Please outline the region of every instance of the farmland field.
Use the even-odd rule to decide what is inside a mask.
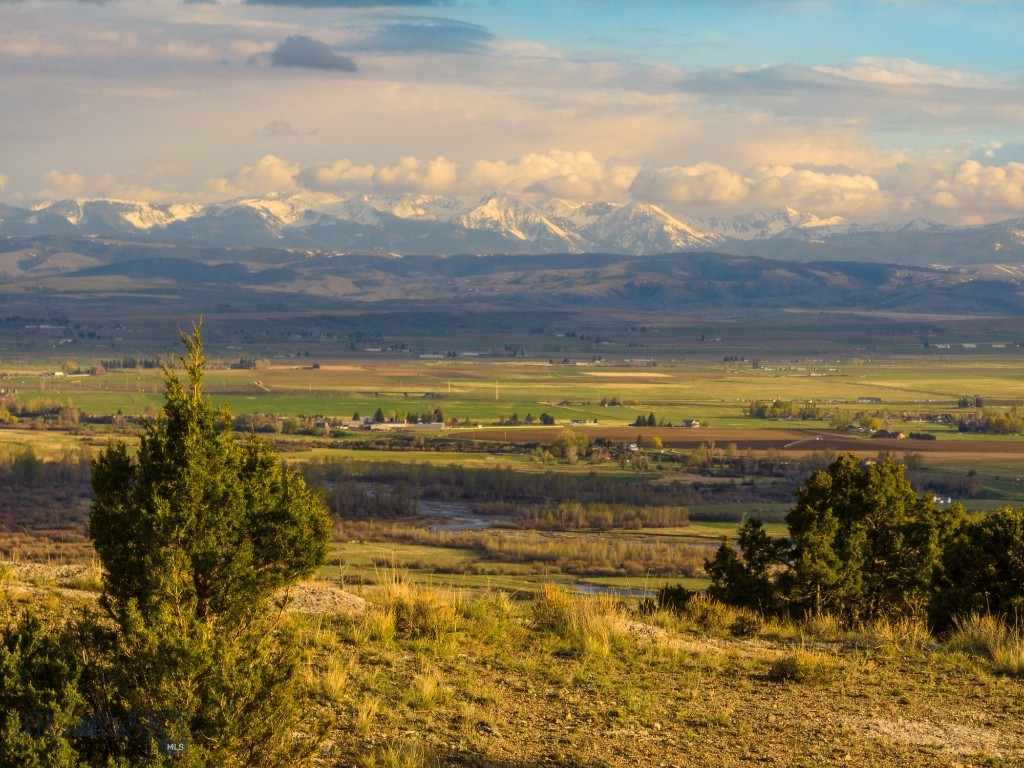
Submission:
[[[210,360],[204,389],[219,404],[229,404],[233,417],[264,414],[265,435],[289,463],[371,467],[380,462],[458,467],[463,472],[485,472],[501,468],[520,473],[554,473],[624,482],[641,477],[647,482],[689,485],[691,525],[681,529],[663,528],[540,536],[562,542],[641,541],[684,548],[695,565],[693,575],[675,575],[691,588],[705,584],[698,564],[750,514],[769,522],[771,535],[781,535],[801,459],[851,452],[869,459],[884,451],[899,457],[914,456],[916,482],[950,490],[972,510],[1024,499],[1024,440],[1018,435],[971,434],[956,430],[957,418],[985,407],[1004,413],[1024,402],[1017,348],[990,353],[938,354],[927,348],[914,355],[810,357],[768,356],[757,361],[700,357],[635,360],[572,360],[504,359],[478,355],[425,359],[386,353],[335,358],[310,356],[263,360],[244,370],[233,366],[240,358],[223,355]],[[103,369],[97,359],[81,359],[55,370],[53,362],[39,358],[4,365],[2,384],[8,401],[30,411],[50,402],[74,414],[73,424],[28,416],[0,431],[0,451],[10,459],[30,449],[36,456],[58,460],[81,448],[88,455],[113,437],[134,442],[138,427],[132,418],[155,413],[163,400],[160,368]],[[473,589],[494,588],[531,593],[547,582],[641,590],[665,582],[664,577],[596,560],[591,566],[500,560],[469,541],[454,549],[420,532],[421,540],[339,541],[322,575],[372,583],[386,566],[407,569],[417,581]],[[543,454],[568,429],[609,450],[577,462],[565,462]],[[747,411],[756,402],[784,401],[819,408],[820,419],[755,419]],[[352,429],[355,416],[446,422],[445,428]],[[834,422],[857,424],[870,417],[893,433],[928,435],[935,439],[873,439],[866,430],[836,430]],[[747,462],[772,463],[772,473],[789,478],[731,476],[719,469],[745,456]],[[492,529],[492,535],[507,542],[526,534]],[[639,442],[639,453],[627,455],[617,446]],[[51,541],[39,550],[55,554],[60,548]],[[28,549],[23,531],[17,548]]]

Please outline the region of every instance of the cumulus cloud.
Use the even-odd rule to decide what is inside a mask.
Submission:
[[[680,215],[695,214],[698,208],[714,208],[722,214],[776,210],[786,206],[818,215],[845,215],[857,221],[899,218],[907,214],[919,215],[922,206],[945,214],[942,219],[964,221],[1024,213],[1024,163],[988,164],[947,154],[922,155],[911,161],[869,171],[843,166],[807,166],[773,163],[755,164],[742,170],[707,161],[687,165],[638,167],[583,151],[549,150],[503,160],[483,159],[460,164],[440,154],[431,159],[406,156],[385,164],[358,163],[348,159],[306,166],[270,154],[225,176],[209,180],[198,197],[211,202],[244,196],[305,191],[346,197],[368,193],[426,193],[469,197],[495,192],[519,195],[536,202],[556,198],[616,202],[634,200],[654,203]],[[79,196],[85,191],[144,199],[166,199],[168,195],[155,189],[129,188],[111,179],[87,183],[82,176],[51,171],[47,176],[47,198]]]
[[[705,205],[734,204],[749,196],[751,183],[741,174],[719,165],[708,163],[701,163],[687,167],[674,166],[665,168],[645,169],[639,173],[630,188],[631,194],[638,199],[683,205]]]
[[[645,169],[639,173],[630,188],[632,198],[667,206],[721,206],[734,207],[741,202],[748,208],[775,208],[786,205],[803,210],[832,213],[874,209],[881,206],[883,197],[878,181],[869,174],[843,170],[802,168],[785,165],[756,165],[742,172],[711,163],[699,163],[692,166]]]
[[[485,50],[495,36],[486,29],[476,24],[441,18],[409,17],[386,24],[367,39],[353,46],[353,50],[413,53],[471,53]]]
[[[796,207],[818,211],[850,211],[873,208],[880,204],[880,189],[878,181],[870,175],[863,173],[843,173],[794,168],[790,166],[767,165],[751,168],[752,196],[762,201],[780,200]]]
[[[298,187],[297,179],[300,169],[299,165],[290,163],[274,155],[268,154],[259,159],[254,165],[244,167],[230,177],[215,178],[206,182],[204,192],[207,197],[217,200],[244,195],[259,195],[294,191]]]
[[[375,186],[389,190],[428,192],[443,192],[448,190],[455,184],[457,177],[457,166],[442,155],[425,163],[413,157],[402,157],[397,163],[376,170],[373,176]]]
[[[354,72],[358,69],[354,61],[350,58],[337,53],[325,43],[304,35],[292,35],[277,45],[270,55],[270,61],[273,66],[306,68],[324,70],[333,70]]]
[[[56,170],[51,170],[44,177],[47,185],[42,191],[42,196],[50,198],[69,198],[82,195],[86,188],[86,180],[84,176],[74,173],[64,174]]]
[[[180,196],[171,190],[156,188],[147,184],[122,180],[109,173],[104,173],[88,185],[92,193],[103,197],[151,202],[163,201],[174,202],[180,202]]]
[[[592,200],[624,200],[628,189],[637,172],[637,167],[599,160],[591,152],[553,150],[545,153],[530,153],[511,160],[480,160],[460,165],[443,156],[428,160],[407,156],[387,165],[357,164],[347,159],[320,165],[299,174],[299,181],[313,189],[342,193],[359,191],[444,193],[453,194],[478,194],[498,191],[531,197],[562,197]]]
[[[308,171],[304,171],[300,177],[306,185],[318,190],[331,190],[343,192],[366,187],[372,180],[375,169],[373,165],[356,165],[348,160],[340,160],[329,164],[320,166]]]
[[[953,169],[949,177],[938,180],[932,186],[926,198],[930,205],[939,209],[958,209],[1021,214],[1024,210],[1024,163],[1012,162],[1002,166],[984,165],[975,160],[966,160]]]
[[[465,185],[477,191],[500,190],[518,194],[533,193],[545,196],[568,197],[598,200],[621,199],[636,173],[636,168],[599,161],[592,153],[585,151],[575,152],[559,150],[552,150],[545,153],[530,153],[511,160],[480,160],[473,163],[466,174]]]

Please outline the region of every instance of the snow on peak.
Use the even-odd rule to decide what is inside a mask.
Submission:
[[[712,233],[702,233],[675,218],[659,207],[651,204],[634,202],[620,206],[601,217],[585,230],[590,239],[603,249],[638,254],[664,252],[693,247],[709,247],[722,240],[722,236]]]
[[[410,193],[405,195],[384,197],[376,196],[368,196],[364,199],[379,210],[387,212],[404,219],[432,221],[447,221],[466,212],[468,206],[455,198],[439,195]]]
[[[477,206],[468,212],[452,220],[464,228],[497,232],[521,241],[532,242],[539,240],[554,239],[573,245],[578,239],[546,217],[542,212],[526,201],[511,196],[495,194],[484,197]]]

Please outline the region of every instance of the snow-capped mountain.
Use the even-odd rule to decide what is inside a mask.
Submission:
[[[532,205],[520,199],[505,195],[491,195],[481,200],[479,204],[466,213],[451,221],[467,230],[491,232],[526,243],[537,245],[548,251],[584,252],[589,243],[576,232],[558,226]]]
[[[640,255],[702,250],[800,260],[898,261],[910,264],[950,264],[1024,260],[1024,219],[974,227],[951,227],[926,219],[861,226],[837,216],[821,217],[787,208],[772,213],[700,218],[676,216],[654,205],[637,202],[622,204],[554,199],[537,205],[521,198],[497,193],[473,200],[434,195],[364,196],[349,198],[305,192],[296,194],[243,198],[205,206],[188,203],[165,205],[110,199],[78,199],[57,201],[28,210],[0,203],[0,237],[66,236],[123,238],[164,242],[187,241],[227,245],[343,251],[385,251],[403,253],[619,253]]]
[[[34,209],[25,216],[20,217],[21,224],[26,227],[67,232],[85,230],[98,235],[118,235],[165,228],[173,222],[188,218],[202,210],[202,206],[185,204],[181,205],[163,206],[140,202],[101,198],[64,200]]]
[[[853,225],[839,217],[822,219],[812,214],[800,212],[788,207],[775,212],[747,214],[726,218],[720,217],[711,217],[691,220],[692,225],[696,228],[716,233],[728,238],[742,240],[760,240],[780,236],[795,237],[820,236],[825,232],[832,234],[849,230]]]
[[[582,230],[595,224],[598,220],[614,211],[618,206],[610,203],[573,201],[561,199],[552,199],[539,208],[549,219],[565,229],[571,229]]]
[[[371,195],[365,196],[361,199],[378,210],[385,211],[403,219],[435,221],[448,221],[467,212],[469,208],[466,203],[455,198],[440,195],[420,194],[407,194],[391,196],[381,196]]]
[[[873,224],[862,227],[862,231],[871,232],[898,233],[907,233],[918,232],[935,233],[952,231],[954,228],[924,217],[920,217],[904,222],[886,222]]]
[[[631,203],[616,208],[587,226],[583,233],[603,251],[633,253],[662,253],[695,248],[709,248],[724,241],[725,237],[712,233],[700,233],[667,213],[657,206],[643,203]]]

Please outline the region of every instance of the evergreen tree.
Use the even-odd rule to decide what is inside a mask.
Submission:
[[[950,528],[953,513],[939,510],[930,496],[918,497],[904,474],[903,467],[889,458],[864,468],[852,453],[835,461],[828,469],[814,472],[797,492],[797,503],[786,518],[793,546],[792,569],[781,581],[795,607],[811,612],[831,613],[849,618],[868,618],[917,612],[927,605],[941,556],[942,544]]]
[[[294,633],[282,621],[278,592],[324,563],[331,523],[321,500],[296,474],[283,468],[267,444],[253,437],[241,444],[233,438],[229,411],[214,407],[202,392],[204,358],[198,324],[192,336],[181,335],[188,354],[180,358],[189,377],[185,386],[169,368],[165,372],[165,403],[159,415],[147,424],[135,460],[123,444],[112,444],[93,462],[93,501],[88,529],[105,570],[101,605],[107,616],[90,613],[61,630],[45,633],[30,617],[3,633],[0,644],[0,703],[7,714],[0,726],[0,763],[6,765],[138,767],[143,766],[282,768],[307,764],[321,742],[326,729],[303,711],[299,696],[298,651]],[[24,714],[50,725],[43,738],[25,731]]]
[[[936,629],[943,630],[950,628],[955,617],[979,613],[989,613],[1002,617],[1012,624],[1019,622],[1024,613],[1024,510],[1006,506],[990,512],[970,517],[962,515],[943,552],[943,567],[930,608],[930,621]]]
[[[95,494],[88,530],[104,568],[104,605],[116,616],[133,604],[146,621],[168,612],[230,629],[246,623],[254,613],[262,612],[272,594],[289,583],[311,574],[326,558],[331,523],[321,500],[296,473],[284,469],[269,444],[253,437],[241,445],[230,430],[230,411],[217,408],[202,393],[204,361],[198,325],[193,337],[181,335],[189,356],[180,358],[189,377],[187,389],[169,368],[165,377],[165,403],[160,414],[146,425],[134,463],[124,444],[112,444],[94,461],[92,483]]]
[[[705,562],[705,570],[712,582],[708,589],[709,596],[728,604],[751,608],[764,612],[774,612],[780,607],[781,599],[775,580],[775,572],[779,566],[784,566],[788,563],[789,543],[786,539],[773,539],[767,535],[760,520],[750,519],[741,524],[738,534],[739,553],[725,539],[713,559]]]

